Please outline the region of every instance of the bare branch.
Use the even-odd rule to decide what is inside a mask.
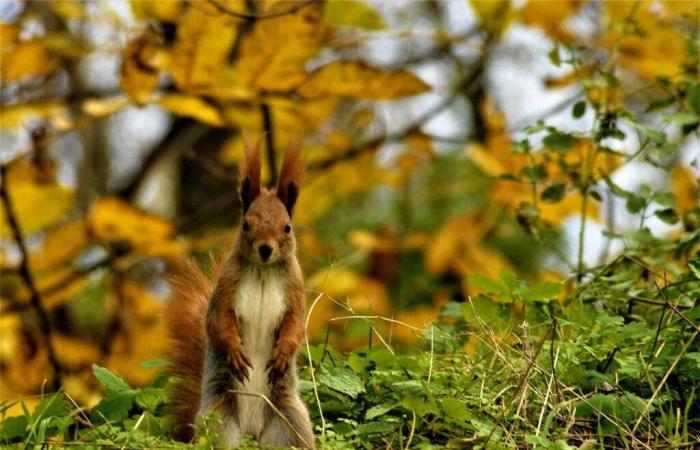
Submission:
[[[19,249],[21,257],[19,269],[19,273],[30,292],[30,304],[38,318],[40,328],[46,343],[49,362],[54,372],[54,377],[50,385],[52,390],[57,390],[61,384],[62,368],[58,360],[51,340],[52,332],[52,328],[47,311],[44,309],[39,291],[30,273],[29,265],[28,252],[25,245],[23,235],[16,217],[14,208],[6,186],[7,178],[7,166],[3,164],[0,168],[0,196],[13,237]]]
[[[274,186],[277,181],[276,156],[274,140],[274,135],[273,126],[270,108],[266,103],[261,103],[261,110],[263,121],[263,125],[265,133],[267,154],[268,165],[270,176],[269,186]]]
[[[254,21],[268,19],[292,14],[314,3],[320,3],[321,0],[310,0],[298,3],[287,9],[286,10],[259,14],[248,13],[234,10],[222,4],[216,0],[206,0],[219,11],[225,14],[228,14],[243,20],[250,21]]]

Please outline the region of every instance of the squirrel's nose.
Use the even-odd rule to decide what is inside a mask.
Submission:
[[[266,262],[270,256],[272,252],[272,248],[266,244],[262,244],[258,249],[258,251],[264,263],[265,262]]]

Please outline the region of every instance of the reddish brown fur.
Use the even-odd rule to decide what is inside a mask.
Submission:
[[[301,143],[297,142],[290,145],[287,149],[285,153],[276,192],[277,196],[285,206],[290,215],[293,206],[297,198],[302,181],[305,169],[305,164],[301,156]]]
[[[303,441],[294,436],[296,446],[313,446],[313,435],[307,414],[294,390],[296,375],[288,371],[293,367],[297,352],[304,338],[305,299],[302,274],[296,259],[296,245],[293,232],[286,230],[303,175],[304,165],[300,157],[300,145],[292,146],[285,155],[277,190],[273,192],[260,187],[260,139],[255,145],[244,135],[245,161],[241,175],[241,195],[244,205],[244,222],[248,225],[239,232],[233,249],[222,265],[213,291],[208,279],[192,264],[184,275],[174,279],[173,296],[166,306],[166,320],[174,342],[172,370],[178,381],[171,396],[171,410],[174,420],[174,433],[176,438],[187,441],[193,437],[192,428],[201,398],[201,383],[206,340],[215,354],[221,354],[221,364],[241,381],[247,377],[251,364],[240,336],[238,320],[231,300],[235,297],[243,270],[250,266],[265,266],[280,273],[287,281],[286,303],[287,309],[276,332],[276,344],[268,365],[274,403],[304,436]],[[235,399],[215,385],[206,385],[207,392],[222,396],[222,408],[236,408]],[[261,245],[268,245],[273,250],[267,261],[261,258],[259,250]]]
[[[190,441],[194,434],[194,428],[190,425],[195,422],[195,417],[200,400],[200,391],[204,360],[205,344],[204,325],[208,300],[212,290],[210,281],[195,264],[191,262],[175,269],[177,275],[170,277],[171,294],[164,307],[164,321],[172,342],[172,350],[170,358],[170,371],[174,378],[168,407],[172,422],[172,431],[175,438],[182,441]]]

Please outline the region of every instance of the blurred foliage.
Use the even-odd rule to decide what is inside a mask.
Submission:
[[[154,360],[168,354],[159,308],[167,290],[166,275],[191,254],[204,264],[230,242],[240,213],[235,172],[242,155],[241,129],[267,136],[263,179],[272,186],[285,144],[303,138],[309,170],[293,220],[312,307],[308,323],[310,345],[302,386],[324,442],[340,447],[414,446],[567,448],[571,445],[646,447],[651,443],[697,445],[698,327],[700,212],[697,176],[680,158],[681,148],[697,144],[700,109],[698,6],[689,1],[468,1],[477,23],[466,34],[449,33],[445,3],[413,2],[392,5],[394,18],[417,17],[430,28],[391,24],[388,15],[364,2],[203,0],[193,1],[130,1],[131,23],[104,2],[10,2],[1,24],[2,140],[0,400],[3,420],[0,440],[33,445],[56,438],[132,447],[155,445],[164,433],[160,425],[165,379]],[[551,42],[550,61],[559,75],[541,80],[548,89],[574,89],[575,96],[515,130],[496,103],[496,89],[520,89],[488,82],[489,71],[500,41],[516,27],[535,30]],[[119,149],[137,136],[107,137],[107,126],[126,112],[157,107],[174,117],[128,175],[116,177],[117,161],[134,157]],[[664,185],[628,190],[615,183],[615,170],[641,161],[665,172]],[[459,138],[431,135],[426,124],[460,101],[471,106]],[[84,66],[100,54],[118,58],[118,85],[105,88]],[[608,242],[595,268],[585,264],[586,227],[601,227]],[[371,60],[365,45],[385,38],[401,49],[389,65]],[[437,61],[448,65],[443,86],[432,85],[417,75],[422,64]],[[564,108],[583,131],[568,131],[548,119]],[[631,229],[615,225],[616,204],[637,220]],[[208,449],[216,417],[202,423],[200,446]],[[569,219],[578,218],[577,236],[568,243],[563,232]],[[400,127],[385,123],[386,107],[402,112]],[[76,180],[67,183],[59,173],[73,160]],[[429,107],[407,103],[420,96],[438,99]],[[670,225],[655,235],[647,224],[653,219]],[[58,395],[35,395],[60,388]],[[621,142],[636,137],[631,149]]]

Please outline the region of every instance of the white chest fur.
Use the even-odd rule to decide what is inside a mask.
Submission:
[[[275,332],[286,310],[285,291],[284,280],[278,275],[264,271],[255,270],[246,273],[241,280],[234,302],[234,307],[238,318],[242,325],[240,332],[244,348],[253,366],[249,373],[249,381],[237,384],[237,390],[269,396],[270,392],[267,372],[265,368],[271,357],[275,342]],[[239,424],[242,434],[257,437],[261,431],[264,420],[265,401],[261,398],[247,395],[238,395]]]

